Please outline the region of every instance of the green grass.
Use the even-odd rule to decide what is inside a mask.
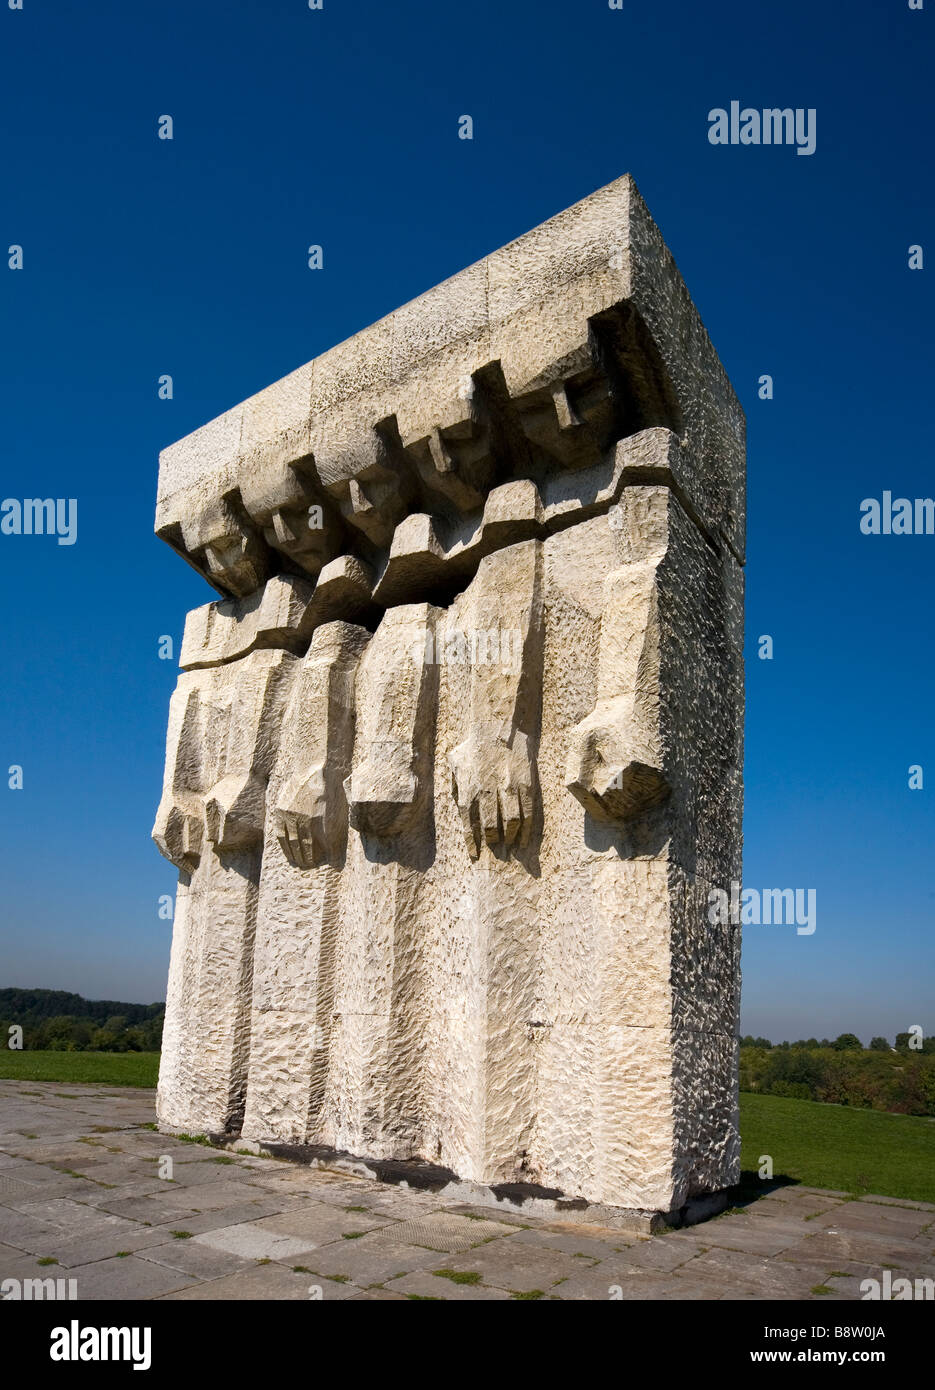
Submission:
[[[119,1085],[128,1087],[151,1088],[156,1086],[160,1053],[127,1052],[123,1053],[12,1050],[0,1047],[0,1078],[44,1082],[68,1082]]]
[[[872,1193],[910,1200],[935,1202],[935,1119],[924,1118],[748,1093],[740,1093],[740,1118],[743,1169],[754,1174],[750,1187],[756,1186],[760,1155],[772,1156],[774,1178],[789,1177],[807,1185],[846,1191],[857,1195]]]

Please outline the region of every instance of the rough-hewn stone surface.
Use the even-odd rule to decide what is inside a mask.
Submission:
[[[444,283],[163,452],[156,529],[225,595],[189,615],[170,718],[165,786],[154,835],[180,870],[158,1114],[165,1129],[234,1133],[254,1142],[316,1145],[373,1160],[421,1159],[481,1187],[519,1182],[604,1206],[670,1214],[738,1179],[736,1089],[740,931],[708,922],[709,892],[741,878],[743,416],[676,269],[631,180],[623,178]]]

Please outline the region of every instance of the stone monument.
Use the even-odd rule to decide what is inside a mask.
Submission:
[[[696,1200],[739,1179],[737,1092],[739,929],[709,921],[710,893],[740,880],[745,419],[676,267],[631,179],[625,176],[451,278],[162,452],[155,530],[223,596],[188,615],[170,713],[165,781],[153,837],[180,871],[158,1100],[159,1125],[375,1161],[404,1160],[501,1196],[526,1192],[680,1219]]]

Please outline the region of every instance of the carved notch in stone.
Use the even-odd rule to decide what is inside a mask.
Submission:
[[[395,418],[391,416],[380,421],[336,456],[332,463],[332,470],[345,474],[341,481],[330,484],[328,490],[336,500],[343,518],[363,539],[365,548],[387,549],[391,541],[394,529],[408,512],[415,490],[409,462],[401,446]]]
[[[313,465],[310,459],[305,464],[272,462],[250,468],[245,474],[241,490],[244,506],[261,531],[268,546],[314,579],[325,565],[340,553],[345,544],[345,530],[335,505],[319,488],[313,474]]]

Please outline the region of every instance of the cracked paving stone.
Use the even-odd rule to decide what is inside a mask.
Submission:
[[[78,1300],[93,1299],[137,1300],[153,1298],[181,1288],[191,1283],[195,1277],[139,1258],[132,1254],[124,1258],[112,1258],[73,1267],[68,1270],[68,1276],[77,1279]]]
[[[302,1258],[316,1248],[314,1243],[307,1237],[288,1235],[262,1228],[258,1223],[245,1223],[239,1225],[222,1227],[196,1235],[192,1238],[198,1244],[217,1251],[221,1251],[248,1259],[265,1259],[308,1263]]]
[[[348,1301],[362,1290],[351,1282],[338,1283],[318,1278],[313,1274],[296,1273],[275,1262],[208,1281],[203,1281],[178,1292],[167,1295],[168,1300],[184,1300],[269,1301],[278,1300],[301,1301]]]
[[[205,1279],[218,1278],[254,1267],[249,1260],[223,1251],[211,1249],[192,1240],[180,1239],[147,1248],[139,1252],[140,1258],[182,1273],[186,1273]]]
[[[667,1272],[684,1264],[698,1255],[698,1247],[692,1242],[678,1241],[666,1236],[638,1242],[624,1249],[622,1253],[607,1257],[606,1264],[616,1264],[620,1270],[639,1270]]]
[[[395,1243],[418,1245],[440,1252],[454,1252],[467,1251],[491,1239],[514,1234],[513,1227],[494,1221],[477,1220],[442,1212],[398,1223],[384,1228],[374,1240],[375,1245],[382,1237]]]
[[[400,1225],[390,1218],[370,1212],[350,1212],[323,1203],[311,1202],[297,1210],[267,1217],[257,1223],[259,1228],[280,1236],[292,1236],[304,1240],[306,1249],[316,1248],[358,1233],[376,1233],[385,1229],[392,1230]]]
[[[528,1292],[539,1288],[546,1294],[559,1279],[582,1272],[584,1262],[554,1249],[538,1249],[527,1244],[518,1244],[508,1236],[468,1253],[455,1256],[448,1262],[449,1267],[459,1272],[475,1272],[480,1274],[481,1282],[514,1292]]]
[[[113,1226],[97,1229],[78,1235],[67,1236],[67,1232],[59,1231],[57,1240],[50,1240],[43,1248],[43,1255],[57,1259],[60,1265],[67,1268],[112,1257],[123,1251],[134,1253],[148,1246],[164,1242],[166,1237],[165,1229],[149,1228],[113,1216]]]
[[[765,1256],[773,1256],[801,1241],[808,1231],[793,1223],[765,1220],[756,1222],[739,1217],[725,1217],[693,1228],[685,1243],[701,1249],[715,1246]]]
[[[447,1262],[448,1257],[421,1247],[392,1244],[386,1240],[375,1244],[368,1235],[358,1240],[341,1240],[313,1251],[304,1262],[322,1276],[345,1275],[361,1288],[377,1283],[382,1284],[398,1275],[432,1267],[439,1267],[440,1261]]]
[[[407,1301],[404,1296],[383,1288],[375,1288],[362,1291],[354,1295],[349,1301]]]
[[[415,1271],[386,1284],[386,1289],[403,1295],[413,1295],[445,1301],[509,1301],[512,1295],[504,1289],[482,1284],[460,1284],[425,1271]]]
[[[556,1249],[573,1256],[583,1255],[593,1259],[606,1259],[629,1247],[631,1242],[614,1232],[601,1239],[578,1232],[574,1226],[568,1225],[559,1230],[546,1228],[531,1228],[515,1232],[510,1238],[513,1243]],[[586,1226],[584,1230],[594,1229]]]
[[[115,1196],[114,1200],[99,1204],[98,1209],[152,1226],[172,1224],[180,1225],[187,1216],[191,1217],[191,1211],[177,1206],[169,1206],[162,1201],[160,1196],[137,1197],[126,1199]]]
[[[886,1263],[902,1265],[918,1257],[918,1248],[910,1241],[884,1237],[876,1238],[866,1232],[838,1231],[825,1229],[782,1251],[776,1258],[778,1262],[791,1261],[795,1262],[828,1261],[852,1260],[863,1263],[880,1264]]]

